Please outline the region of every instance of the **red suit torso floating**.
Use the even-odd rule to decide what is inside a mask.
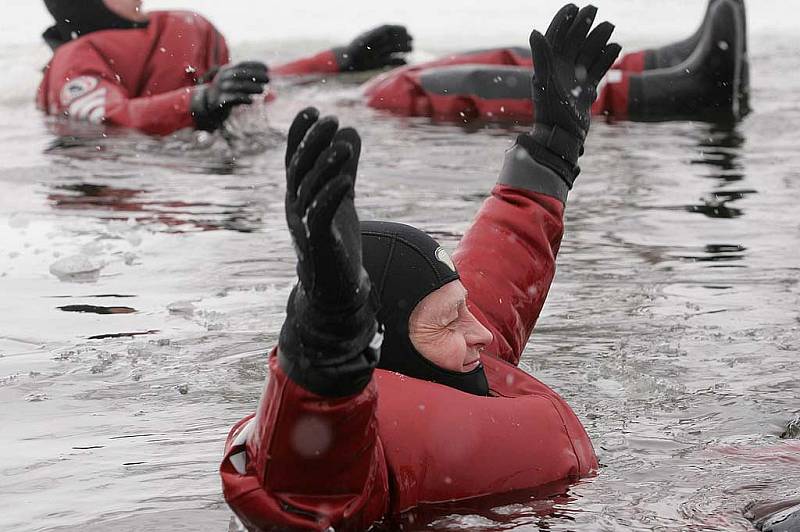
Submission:
[[[191,111],[192,94],[197,84],[210,80],[217,68],[230,63],[229,52],[225,39],[208,20],[195,13],[186,11],[157,11],[148,13],[147,27],[94,31],[60,45],[46,68],[37,95],[37,106],[49,114],[66,116],[72,119],[134,128],[146,133],[164,135],[180,129],[195,126]],[[287,75],[339,72],[335,50],[327,50],[316,55],[273,68],[271,75]]]
[[[192,88],[211,69],[229,62],[229,53],[225,40],[210,22],[194,12],[150,12],[147,28],[97,31],[59,46],[46,70],[37,97],[38,106],[50,114],[68,116],[76,119],[135,128],[152,134],[165,134],[194,125],[190,110]]]
[[[499,184],[485,203],[454,256],[473,313],[493,334],[494,339],[482,358],[490,390],[489,398],[469,394],[449,387],[384,370],[376,369],[371,383],[358,395],[337,399],[324,398],[307,391],[289,379],[278,364],[275,352],[270,356],[270,376],[257,413],[238,424],[230,433],[221,470],[226,500],[250,529],[278,527],[364,529],[374,522],[422,504],[458,500],[540,486],[555,481],[589,476],[598,466],[590,440],[578,419],[560,396],[516,365],[544,302],[553,276],[555,259],[563,229],[563,203],[552,197]]]

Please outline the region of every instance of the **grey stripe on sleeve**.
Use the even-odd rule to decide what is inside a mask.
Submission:
[[[484,99],[531,99],[531,87],[532,69],[524,67],[493,65],[469,65],[435,67],[425,70],[420,77],[421,85],[426,91],[437,94],[457,96],[462,95],[468,95],[477,96]]]
[[[558,176],[555,172],[533,160],[525,149],[516,144],[506,152],[504,163],[498,179],[498,184],[524,189],[545,194],[557,198],[565,204],[569,190],[567,183]]]

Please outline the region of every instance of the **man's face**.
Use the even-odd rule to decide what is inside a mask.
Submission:
[[[468,372],[476,368],[480,360],[480,353],[493,339],[492,333],[482,325],[468,309],[466,300],[467,292],[460,280],[455,280],[441,287],[424,298],[415,308],[409,318],[409,336],[417,351],[439,367],[457,372]]]
[[[114,13],[122,17],[135,22],[143,22],[147,20],[147,18],[142,9],[142,0],[103,0],[106,6]]]

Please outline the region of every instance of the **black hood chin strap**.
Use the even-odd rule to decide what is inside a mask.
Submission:
[[[45,41],[53,50],[70,41],[96,31],[112,29],[135,29],[147,27],[148,21],[138,22],[119,16],[108,8],[102,0],[45,0],[45,5],[55,20],[55,24],[46,30],[42,35]]]
[[[482,364],[468,373],[453,371],[438,366],[419,353],[410,339],[408,325],[409,318],[417,304],[429,294],[448,283],[457,280],[459,276],[449,256],[439,244],[425,232],[407,225],[389,222],[361,222],[363,263],[372,283],[372,293],[379,307],[377,319],[384,328],[384,340],[378,367],[416,378],[433,382],[457,389],[470,394],[485,396],[490,392]]]
[[[389,355],[383,352],[378,367],[389,369],[408,376],[437,383],[446,386],[474,395],[485,396],[489,395],[489,386],[482,363],[469,372],[459,372],[443,368],[433,363],[416,350],[411,341],[406,327],[404,350],[391,350]],[[386,346],[389,335],[385,333],[384,340],[384,346]]]

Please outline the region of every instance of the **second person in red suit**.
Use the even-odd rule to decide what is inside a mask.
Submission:
[[[271,68],[256,60],[230,65],[229,50],[225,39],[209,21],[196,13],[185,11],[164,11],[142,12],[142,0],[44,0],[56,23],[43,34],[54,55],[46,68],[37,95],[38,106],[49,114],[77,120],[134,128],[146,133],[164,135],[182,128],[193,128],[212,131],[220,127],[235,106],[249,104],[262,93],[271,76],[358,71],[403,64],[401,54],[411,50],[411,38],[402,26],[384,25],[362,34],[347,45],[322,52],[314,56]]]

